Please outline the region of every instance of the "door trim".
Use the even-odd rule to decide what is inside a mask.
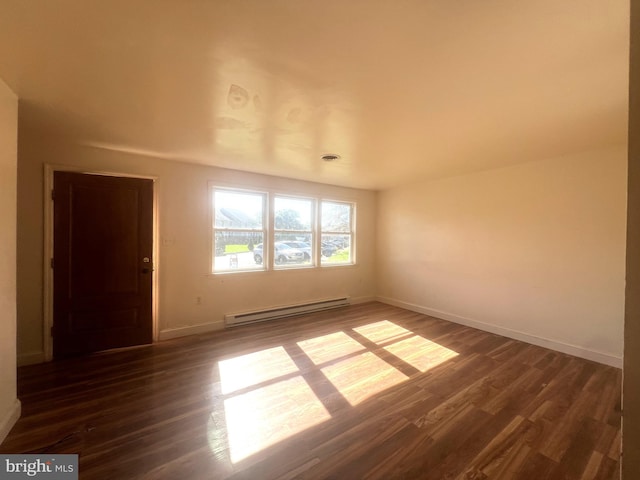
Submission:
[[[50,265],[53,254],[53,201],[51,193],[53,189],[55,171],[63,171],[81,173],[91,175],[96,175],[132,178],[149,179],[153,181],[153,247],[154,269],[152,280],[152,337],[154,343],[158,341],[159,330],[158,325],[158,277],[160,270],[158,232],[158,198],[157,193],[158,177],[88,169],[79,167],[51,164],[44,164],[44,224],[43,289],[43,339],[44,361],[51,361],[53,357],[53,338],[51,334],[53,323],[53,270]]]

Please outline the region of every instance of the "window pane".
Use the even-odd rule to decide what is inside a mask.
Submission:
[[[283,197],[276,197],[274,201],[274,224],[276,229],[284,230],[307,231],[311,231],[312,215],[312,200],[304,199],[299,199]]]
[[[275,242],[274,247],[274,264],[277,266],[288,266],[295,265],[299,266],[305,263],[305,255],[304,251],[298,248],[294,248],[283,242]]]
[[[323,234],[322,239],[321,254],[322,252],[321,265],[334,264],[352,263],[351,244],[351,235],[329,234]]]
[[[339,232],[351,233],[351,205],[346,203],[322,202],[322,231]]]
[[[275,262],[277,266],[284,265],[312,265],[312,260],[313,256],[312,249],[312,234],[276,233],[275,235],[274,256]],[[302,252],[303,256],[301,261],[296,251],[286,250],[287,247],[294,250]]]
[[[222,228],[254,229],[261,230],[263,227],[263,217],[264,195],[260,194],[220,191],[216,191],[214,196],[215,214],[215,228]]]
[[[213,267],[215,272],[228,271],[251,270],[264,270],[264,264],[262,248],[264,239],[262,232],[239,232],[231,230],[216,231],[214,235],[214,246],[215,250],[214,263]]]

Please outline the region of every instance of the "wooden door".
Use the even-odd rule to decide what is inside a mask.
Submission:
[[[53,277],[54,281],[53,304],[53,356],[58,358],[113,348],[152,343],[153,211],[153,180],[115,177],[65,172],[54,172],[54,238]]]

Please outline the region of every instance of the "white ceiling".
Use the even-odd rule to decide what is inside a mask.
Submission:
[[[626,143],[628,102],[629,0],[291,0],[0,0],[0,76],[21,98],[21,127],[40,130],[96,147],[361,188],[382,189],[421,179],[442,177]],[[324,163],[318,158],[326,152],[343,156],[338,162]]]

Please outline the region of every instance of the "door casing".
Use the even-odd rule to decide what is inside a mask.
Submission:
[[[53,358],[53,338],[51,332],[53,324],[53,270],[50,265],[53,257],[53,201],[51,193],[53,189],[55,171],[64,171],[95,175],[148,179],[154,181],[153,196],[153,247],[154,269],[152,280],[152,316],[153,342],[155,343],[158,339],[158,280],[160,273],[158,234],[158,202],[157,195],[158,177],[96,170],[89,170],[79,167],[45,164],[44,169],[44,221],[43,296],[44,313],[43,326],[43,338],[44,360],[50,362]]]

